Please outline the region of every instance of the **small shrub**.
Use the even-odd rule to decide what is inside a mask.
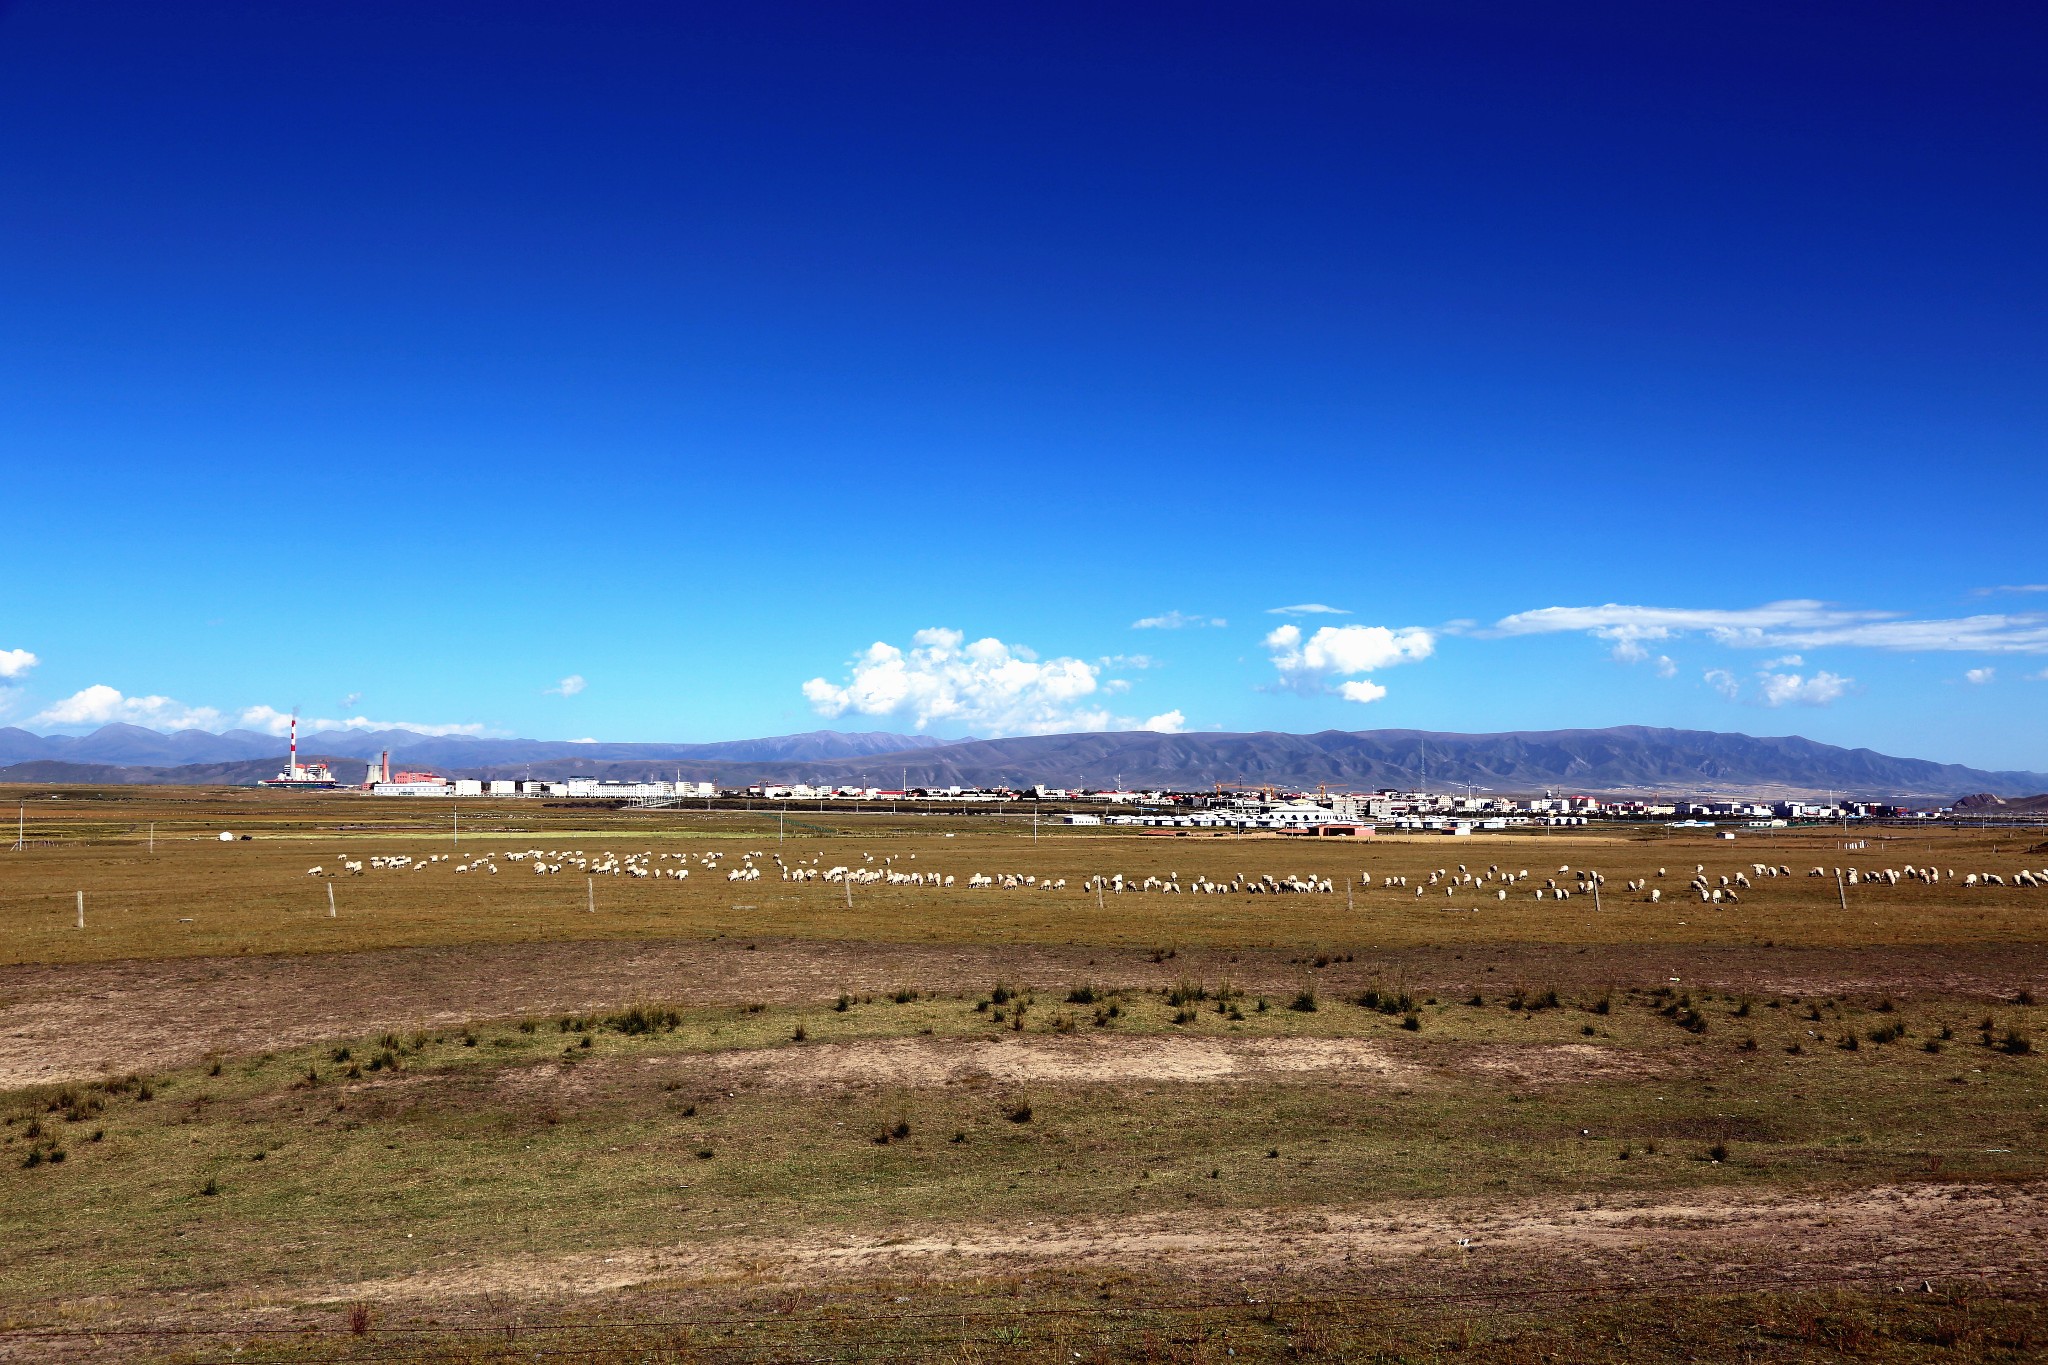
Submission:
[[[1941,1041],[1931,1037],[1923,1043],[1923,1050],[1931,1054],[1937,1054],[1943,1051],[1943,1045]]]
[[[478,1040],[476,1036],[472,1031],[465,1029],[460,1037],[461,1046],[468,1048],[473,1048],[477,1046]]]
[[[1269,1003],[1265,997],[1262,996],[1257,999],[1254,1009],[1255,1013],[1264,1013],[1268,1011],[1269,1007]]]
[[[990,994],[991,1001],[998,1006],[1007,1005],[1015,996],[1016,992],[1005,983],[999,980],[994,986]]]
[[[221,1192],[221,1188],[216,1178],[209,1178],[205,1185],[200,1192],[203,1197],[217,1197]]]
[[[1872,1043],[1882,1045],[1894,1042],[1904,1035],[1905,1029],[1902,1024],[1892,1021],[1869,1031],[1868,1038]]]
[[[1209,994],[1205,985],[1184,979],[1168,990],[1167,1004],[1179,1007],[1207,1000]]]
[[[1843,1050],[1855,1052],[1861,1048],[1857,1035],[1852,1031],[1844,1033],[1837,1046]]]
[[[1728,1159],[1729,1153],[1727,1146],[1722,1142],[1717,1142],[1708,1148],[1706,1156],[1709,1161],[1716,1163],[1723,1163]]]
[[[1413,1032],[1420,1032],[1422,1023],[1419,1013],[1411,1010],[1403,1018],[1400,1025],[1402,1029]]]
[[[848,1012],[853,1002],[849,994],[841,992],[834,1003],[834,1011],[843,1013]],[[976,1007],[983,1010],[986,1006],[986,1001]]]
[[[2014,1003],[2019,1006],[2032,1006],[2037,1002],[2033,992],[2027,988],[2021,988],[2017,993],[2014,999]]]
[[[793,1031],[792,1037],[792,1041],[799,1043],[805,1042],[808,1036],[807,1031],[802,1024],[798,1024]]]
[[[1796,1041],[1784,1047],[1785,1052],[1789,1055],[1798,1056],[1804,1054],[1804,1049],[1802,1044]]]
[[[2028,1055],[2032,1050],[2030,1036],[2017,1029],[2008,1029],[2005,1035],[1998,1045],[1999,1050],[2009,1055]]]
[[[1084,983],[1073,988],[1067,994],[1066,1001],[1071,1004],[1088,1005],[1096,1004],[1101,998],[1101,994],[1093,985]]]
[[[698,1149],[695,1154],[696,1158],[700,1160],[711,1160],[715,1155],[714,1150],[707,1147]]]
[[[681,1025],[681,1016],[677,1011],[652,1005],[634,1004],[604,1022],[615,1031],[629,1036],[648,1035],[661,1031],[672,1031]]]
[[[369,1304],[358,1301],[350,1304],[345,1313],[345,1324],[350,1335],[363,1336],[369,1332],[372,1322],[372,1311]]]
[[[1196,1022],[1198,1016],[1196,1012],[1190,1009],[1182,1008],[1172,1016],[1171,1022],[1179,1026]]]
[[[1732,1014],[1734,1018],[1749,1018],[1752,1012],[1752,1002],[1746,995],[1739,1002]]]
[[[1754,1052],[1758,1050],[1759,1046],[1757,1040],[1753,1036],[1745,1038],[1739,1046],[1739,1050],[1743,1052]]]
[[[1031,1122],[1033,1118],[1033,1106],[1028,1102],[1024,1102],[1007,1110],[1004,1116],[1011,1123],[1022,1124]]]
[[[379,1038],[379,1046],[388,1051],[396,1051],[401,1045],[401,1040],[395,1032],[386,1032]]]
[[[745,1003],[742,1007],[742,1014],[758,1014],[764,1012],[768,1008],[764,1002],[754,1001]]]
[[[1592,1024],[1585,1024],[1581,1026],[1581,1035],[1587,1037],[1592,1037],[1597,1035],[1597,1029]]]
[[[1477,1008],[1484,1007],[1486,1002],[1483,993],[1476,991],[1464,1002],[1469,1006]]]
[[[1289,1004],[1289,1009],[1298,1012],[1315,1012],[1318,1008],[1317,997],[1312,987],[1305,987],[1298,991]]]
[[[215,1059],[211,1063],[206,1074],[210,1077],[218,1077],[222,1075],[223,1069],[223,1064],[219,1059]]]
[[[521,1033],[532,1034],[536,1032],[539,1026],[538,1021],[533,1019],[522,1019],[518,1025],[518,1029]]]
[[[895,1003],[899,1005],[911,1003],[920,998],[920,992],[913,988],[904,987],[897,990],[891,994],[890,999]]]

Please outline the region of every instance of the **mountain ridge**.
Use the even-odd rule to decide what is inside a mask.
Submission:
[[[961,741],[832,731],[700,745],[605,745],[405,735],[405,749],[392,744],[394,766],[435,768],[448,776],[699,780],[730,786],[783,783],[943,786],[1207,788],[1214,783],[1361,790],[1426,787],[1520,794],[1557,790],[1575,793],[1804,797],[1835,793],[1858,798],[1945,802],[1964,792],[2022,799],[2048,789],[2048,773],[1987,770],[1828,745],[1802,738],[1620,725],[1606,728],[1469,734],[1404,730],[1182,734],[1103,732]],[[84,754],[10,759],[9,731],[0,730],[0,782],[246,783],[271,775],[284,756],[275,737],[249,736],[274,747],[264,757],[231,756],[180,764],[117,762],[110,742],[84,751],[108,755],[88,764]],[[360,762],[392,733],[362,732],[349,753],[320,742],[333,734],[302,737],[301,755]],[[890,749],[871,747],[901,740],[917,747]]]

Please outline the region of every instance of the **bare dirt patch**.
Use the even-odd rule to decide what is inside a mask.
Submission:
[[[313,1301],[453,1300],[489,1294],[554,1297],[745,1276],[752,1280],[979,1275],[997,1266],[1012,1273],[1035,1265],[1132,1267],[1160,1262],[1199,1276],[1234,1277],[1286,1264],[1291,1274],[1369,1269],[1476,1270],[1490,1261],[1518,1264],[1560,1260],[1587,1265],[1621,1256],[1640,1266],[1712,1262],[1731,1268],[1825,1269],[1836,1275],[1967,1276],[2008,1284],[2048,1284],[2048,1186],[1924,1184],[1809,1195],[1696,1194],[1671,1202],[1647,1199],[1594,1206],[1552,1200],[1481,1204],[1468,1201],[1408,1202],[1361,1208],[1240,1211],[1197,1219],[1153,1215],[1104,1220],[1032,1223],[991,1231],[920,1227],[807,1239],[738,1238],[711,1245],[625,1248],[567,1256],[504,1258],[415,1275],[323,1287],[306,1295]]]

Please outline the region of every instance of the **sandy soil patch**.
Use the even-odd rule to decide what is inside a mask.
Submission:
[[[1198,1084],[1312,1079],[1327,1085],[1407,1085],[1464,1079],[1476,1073],[1492,1079],[1525,1084],[1581,1082],[1644,1074],[1655,1062],[1623,1049],[1576,1044],[1409,1046],[1346,1038],[1246,1039],[1082,1034],[1074,1036],[1006,1035],[994,1038],[893,1038],[561,1065],[549,1062],[508,1069],[493,1084],[500,1099],[590,1092],[627,1075],[656,1070],[664,1079],[715,1089],[788,1091],[881,1088],[931,1088],[959,1085]]]

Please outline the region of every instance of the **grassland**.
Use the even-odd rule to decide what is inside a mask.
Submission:
[[[815,817],[777,842],[772,814],[476,811],[461,861],[496,849],[499,874],[375,870],[335,881],[336,915],[310,865],[455,848],[401,804],[195,792],[37,802],[28,848],[0,862],[0,1271],[0,1354],[27,1359],[1725,1359],[2030,1360],[2048,1343],[2048,1058],[2048,890],[1855,884],[1803,876],[1811,865],[2009,871],[2048,862],[2018,836],[1943,831],[1845,851],[1839,831],[1725,843],[1662,831],[1374,842],[1054,834],[969,818]],[[594,876],[537,877],[502,853],[532,848],[725,854],[686,880]],[[1067,878],[1066,892],[799,883],[778,878],[784,861]],[[1328,895],[1084,895],[1084,877],[1327,875]],[[1718,907],[1676,894],[1697,865],[1728,875],[1758,862],[1791,867]],[[1412,885],[1458,864],[1533,872],[1506,900]],[[1601,898],[1532,896],[1565,865],[1605,873]],[[1643,876],[1667,890],[1659,905],[1620,888]],[[753,850],[762,880],[723,880]]]

